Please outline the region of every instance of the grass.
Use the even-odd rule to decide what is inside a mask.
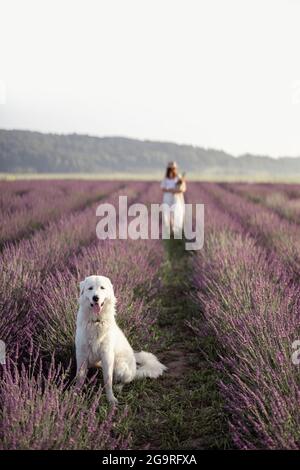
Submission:
[[[204,354],[210,355],[215,353],[212,344],[213,338],[205,338],[199,352],[199,341],[187,326],[187,321],[199,316],[198,307],[191,301],[190,282],[189,284],[191,254],[185,251],[183,242],[179,240],[166,240],[165,245],[166,258],[162,267],[162,286],[157,302],[160,313],[156,327],[157,339],[156,347],[151,349],[168,368],[167,373],[159,379],[152,381],[148,379],[134,382],[124,388],[122,394],[129,409],[126,420],[123,424],[125,433],[132,432],[133,448],[170,449],[223,449],[229,447],[226,419],[221,398],[218,391],[217,383],[219,379],[217,371],[213,369]]]

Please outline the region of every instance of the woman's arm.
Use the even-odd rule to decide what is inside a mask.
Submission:
[[[173,191],[173,189],[170,189],[166,188],[165,184],[165,180],[164,179],[161,183],[161,188],[164,193],[172,193]]]
[[[176,194],[184,193],[186,190],[186,185],[185,181],[181,181],[183,182],[176,188],[171,189],[167,189],[164,185],[164,180],[161,184],[161,188],[163,192],[169,193]]]
[[[180,185],[180,186],[174,189],[169,190],[169,192],[172,192],[173,194],[177,194],[186,192],[186,184],[184,180]]]
[[[181,185],[180,186],[181,191],[182,193],[186,192],[186,184],[185,180],[183,180]]]
[[[165,186],[165,180],[162,181],[160,186],[163,192],[168,192],[168,191]]]

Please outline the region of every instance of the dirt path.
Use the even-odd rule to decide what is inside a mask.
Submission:
[[[157,381],[147,381],[135,382],[134,388],[130,393],[130,414],[133,410],[133,416],[128,423],[128,427],[133,433],[133,448],[168,449],[189,449],[222,448],[228,447],[228,437],[225,418],[221,401],[216,385],[218,378],[217,373],[210,365],[199,348],[199,341],[187,326],[186,322],[195,316],[200,317],[199,309],[191,300],[190,295],[191,255],[184,250],[183,242],[176,240],[169,240],[165,242],[166,259],[162,268],[162,287],[158,301],[159,315],[157,330],[158,337],[156,353],[160,359],[168,368],[167,373]],[[214,353],[213,342],[211,337],[205,337],[201,342],[200,346],[211,358]]]

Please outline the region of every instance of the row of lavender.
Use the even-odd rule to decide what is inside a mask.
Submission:
[[[8,361],[2,372],[2,379],[0,387],[1,422],[0,429],[0,447],[6,449],[20,449],[125,448],[130,446],[130,437],[119,432],[126,412],[121,406],[118,412],[108,410],[98,381],[94,379],[88,389],[74,393],[72,382],[74,375],[74,339],[79,280],[92,273],[100,273],[111,278],[116,290],[119,321],[137,350],[142,342],[144,348],[155,337],[152,325],[155,320],[152,297],[157,285],[158,272],[162,257],[161,244],[157,241],[131,240],[99,241],[96,237],[95,202],[76,212],[71,212],[48,223],[45,229],[37,231],[28,238],[24,238],[18,243],[10,243],[4,247],[1,257],[1,273],[0,337],[7,343]],[[126,194],[130,202],[140,202],[157,201],[159,196],[157,185],[146,183],[133,183],[120,186],[112,183],[104,201],[117,205],[119,194]],[[43,183],[44,191],[48,183]]]
[[[224,188],[236,193],[255,203],[261,204],[266,207],[271,209],[282,217],[290,221],[300,223],[300,186],[295,184],[255,184],[251,183],[245,184],[237,184],[223,184]]]
[[[197,290],[196,300],[205,321],[195,321],[192,326],[197,335],[207,335],[207,325],[210,333],[215,336],[219,360],[213,365],[218,368],[223,378],[219,385],[228,414],[232,439],[237,447],[242,449],[265,448],[300,449],[300,429],[299,394],[300,376],[299,369],[292,362],[292,341],[300,338],[299,317],[299,282],[297,269],[299,257],[300,241],[298,225],[288,222],[271,209],[240,197],[231,187],[213,184],[196,184],[190,188],[190,200],[205,203],[205,245],[194,259],[194,283]]]
[[[13,329],[18,333],[17,343],[26,339],[28,313],[34,293],[40,289],[46,275],[57,269],[64,270],[68,265],[68,260],[79,252],[81,248],[88,245],[97,239],[95,229],[97,220],[95,214],[98,201],[79,211],[64,215],[59,219],[49,223],[45,230],[36,231],[30,238],[24,238],[18,244],[13,243],[7,244],[2,252],[0,259],[1,276],[0,281],[0,337],[9,344],[8,337],[14,338]],[[119,195],[125,193],[132,199],[144,189],[144,184],[137,183],[121,189],[113,184],[111,194],[107,193],[107,201],[116,204]]]
[[[36,230],[46,227],[50,222],[68,214],[75,210],[80,210],[94,202],[104,197],[117,187],[121,187],[122,183],[106,181],[102,182],[96,181],[60,181],[55,180],[46,182],[41,181],[31,182],[18,181],[14,183],[3,182],[0,185],[0,211],[1,215],[0,240],[0,247],[4,246],[6,242],[17,241],[29,236]]]

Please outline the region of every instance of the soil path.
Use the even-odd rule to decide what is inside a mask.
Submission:
[[[133,447],[139,449],[143,448],[156,449],[190,449],[225,448],[229,446],[226,420],[217,384],[219,377],[217,371],[211,367],[208,357],[214,358],[214,339],[208,336],[202,338],[196,337],[187,324],[189,320],[200,317],[201,313],[191,298],[191,265],[192,255],[184,249],[184,243],[179,240],[165,240],[165,248],[166,258],[162,266],[162,285],[158,301],[159,315],[157,329],[158,337],[156,353],[161,361],[169,368],[166,374],[156,381],[146,381],[136,382],[134,395],[135,407],[134,420],[130,427],[133,434]]]

